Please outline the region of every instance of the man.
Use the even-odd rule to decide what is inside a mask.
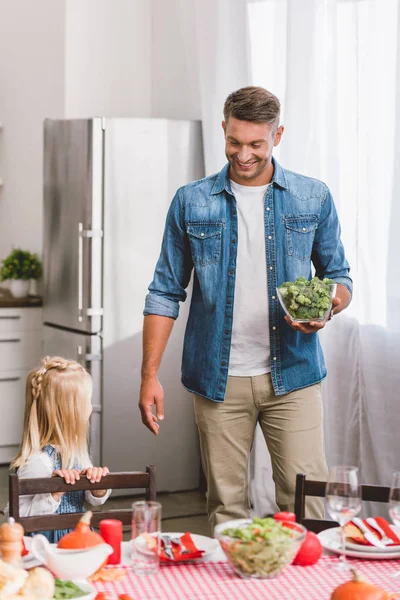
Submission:
[[[284,129],[279,123],[280,103],[275,96],[262,88],[248,86],[233,93],[225,101],[223,126],[228,163],[219,173],[180,188],[173,199],[167,218],[161,253],[146,300],[144,315],[142,383],[139,405],[143,422],[154,434],[158,433],[159,421],[164,418],[163,391],[157,377],[158,368],[187,286],[194,268],[193,291],[183,350],[182,384],[194,394],[194,409],[199,432],[203,468],[207,482],[207,503],[211,526],[228,519],[249,516],[248,463],[256,425],[259,420],[271,457],[277,504],[281,510],[294,510],[295,473],[305,472],[309,478],[325,480],[327,475],[322,426],[321,381],[327,374],[317,333],[327,322],[295,323],[283,315],[275,291],[277,286],[300,276],[311,277],[311,261],[319,278],[329,277],[337,282],[337,294],[332,303],[333,315],[346,308],[351,299],[352,283],[340,236],[340,226],[331,194],[324,183],[283,169],[272,157],[273,147],[279,145]],[[308,516],[318,518],[324,513],[321,501],[313,499],[307,505]]]

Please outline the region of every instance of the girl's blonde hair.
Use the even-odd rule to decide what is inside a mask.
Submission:
[[[83,466],[87,466],[89,461],[88,450],[88,433],[92,384],[91,376],[79,363],[59,357],[45,357],[40,367],[31,371],[27,377],[26,390],[26,398],[23,435],[19,450],[12,462],[11,467],[20,468],[33,453],[40,451],[48,444],[54,444],[61,455],[62,468],[72,468],[76,460]]]

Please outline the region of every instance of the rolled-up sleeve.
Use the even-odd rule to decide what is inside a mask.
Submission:
[[[185,291],[189,283],[193,266],[189,244],[184,224],[182,187],[177,192],[172,202],[167,216],[160,256],[155,269],[154,277],[145,300],[144,316],[152,314],[169,317],[176,319],[179,314],[179,302],[185,301],[187,295]]]
[[[350,267],[345,255],[344,247],[341,240],[341,229],[335,205],[331,194],[327,187],[326,195],[322,203],[320,220],[314,240],[312,255],[312,260],[316,270],[316,275],[322,279],[326,277],[332,279],[346,287],[352,295],[353,283],[349,275]]]

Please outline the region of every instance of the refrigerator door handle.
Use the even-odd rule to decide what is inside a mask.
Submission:
[[[82,221],[78,225],[78,321],[83,322],[83,239],[88,238],[90,239],[95,237],[99,238],[103,237],[103,230],[84,230]],[[103,308],[88,308],[86,311],[86,316],[92,317],[93,316],[103,316]]]
[[[81,322],[83,321],[83,230],[83,223],[79,221],[78,226],[78,321]]]
[[[85,353],[82,345],[78,345],[77,348],[77,362],[81,363],[86,362],[100,361],[103,359],[102,358],[101,354],[91,353]]]

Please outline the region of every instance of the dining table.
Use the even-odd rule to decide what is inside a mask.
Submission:
[[[151,575],[138,575],[134,573],[131,558],[131,542],[122,542],[121,565],[122,577],[114,581],[98,581],[93,584],[98,592],[108,592],[113,600],[118,598],[118,594],[128,594],[134,600],[253,600],[257,598],[272,600],[329,600],[334,589],[339,585],[352,578],[350,570],[340,571],[332,568],[339,559],[337,555],[326,552],[314,566],[288,566],[277,577],[266,579],[245,579],[238,576],[228,562],[220,546],[208,557],[198,561],[189,563],[162,563],[157,574]],[[352,569],[356,569],[362,578],[400,596],[400,578],[395,576],[400,570],[400,560],[350,559],[349,563]]]

